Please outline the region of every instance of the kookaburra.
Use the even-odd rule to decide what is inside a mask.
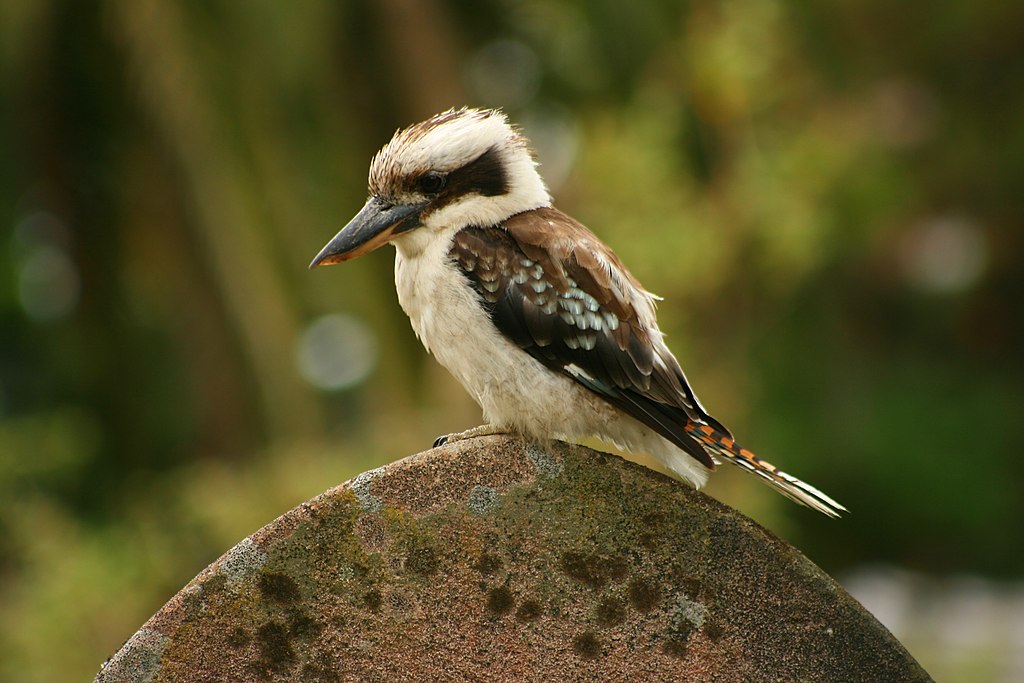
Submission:
[[[423,345],[461,383],[482,408],[486,425],[450,438],[509,432],[537,440],[597,437],[632,452],[646,452],[698,488],[721,458],[752,472],[794,501],[834,517],[846,509],[823,493],[738,446],[729,431],[703,408],[658,328],[654,295],[644,289],[607,245],[576,220],[555,208],[527,142],[499,110],[452,109],[396,133],[371,161],[368,202],[321,251],[309,267],[348,261],[390,242],[396,247],[395,277],[399,301]]]

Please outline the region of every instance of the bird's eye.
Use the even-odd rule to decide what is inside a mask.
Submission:
[[[446,176],[433,172],[429,172],[422,176],[419,182],[419,188],[424,194],[431,195],[439,193],[446,186]]]

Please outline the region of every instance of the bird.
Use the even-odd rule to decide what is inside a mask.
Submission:
[[[736,443],[731,432],[702,406],[660,330],[656,318],[656,296],[644,288],[612,250],[577,220],[555,208],[528,140],[500,109],[452,108],[396,132],[371,160],[366,205],[318,252],[309,269],[353,260],[390,242],[396,248],[395,279],[398,300],[423,346],[447,369],[481,407],[485,425],[446,437],[449,441],[495,434],[513,434],[537,441],[554,439],[577,441],[595,437],[629,452],[646,452],[682,480],[699,489],[721,460],[737,465],[796,502],[834,518],[847,509],[812,486],[788,474]]]

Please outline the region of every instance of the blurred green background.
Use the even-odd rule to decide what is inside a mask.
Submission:
[[[0,681],[84,680],[183,584],[240,539],[297,504],[366,469],[428,447],[436,436],[478,424],[479,410],[418,345],[395,299],[390,248],[345,266],[308,272],[306,263],[364,201],[367,161],[396,129],[455,104],[503,106],[533,141],[558,206],[579,218],[612,245],[649,289],[663,296],[661,325],[705,404],[751,448],[845,503],[852,514],[835,523],[796,506],[738,472],[720,471],[708,490],[787,537],[874,609],[939,681],[1024,681],[1024,469],[1019,465],[1024,444],[1024,2],[955,0],[719,1],[398,0],[358,1],[3,0],[0,14]]]

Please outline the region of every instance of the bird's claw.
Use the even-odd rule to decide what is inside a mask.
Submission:
[[[465,431],[446,435],[437,438],[434,442],[433,447],[436,448],[446,444],[450,444],[467,439],[487,436],[507,434],[508,432],[506,428],[486,424]]]

